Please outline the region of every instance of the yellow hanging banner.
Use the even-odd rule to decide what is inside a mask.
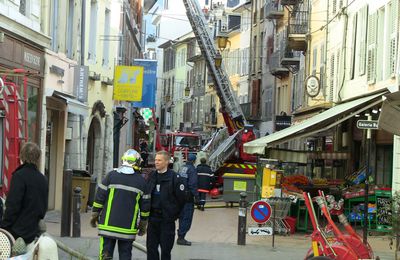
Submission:
[[[114,76],[114,84],[113,99],[121,101],[138,101],[136,102],[142,101],[143,77],[143,72],[144,70],[142,66],[116,66]]]

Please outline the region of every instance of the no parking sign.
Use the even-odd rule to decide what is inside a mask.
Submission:
[[[256,222],[260,224],[266,223],[270,218],[271,216],[272,211],[271,206],[266,202],[261,200],[253,203],[250,210],[252,219]]]

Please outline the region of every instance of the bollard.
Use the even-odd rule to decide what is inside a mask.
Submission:
[[[72,233],[72,237],[80,237],[81,235],[81,224],[80,217],[81,197],[81,189],[80,187],[76,187],[74,188],[73,201],[73,222]]]
[[[72,193],[71,195],[72,187],[72,174],[73,176],[72,170],[68,169],[65,169],[63,175],[62,200],[61,221],[61,237],[70,237],[71,233],[71,201]]]
[[[237,244],[240,245],[245,245],[246,243],[246,225],[247,219],[246,221],[247,215],[247,203],[246,199],[247,195],[246,192],[241,192],[240,195],[239,208],[238,227],[238,239]]]
[[[276,203],[274,203],[273,208],[273,215],[272,230],[272,247],[274,250],[275,246],[275,230],[276,214],[275,216],[276,212]]]

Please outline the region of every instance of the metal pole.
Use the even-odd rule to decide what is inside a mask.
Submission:
[[[274,250],[275,246],[275,227],[276,211],[276,201],[273,206],[273,216],[272,231],[272,247]]]
[[[61,237],[70,237],[71,233],[71,213],[72,181],[72,170],[68,169],[64,170],[63,178],[62,199],[61,221]]]
[[[363,236],[363,242],[366,246],[367,245],[368,227],[368,213],[369,193],[369,183],[370,169],[369,171],[370,166],[370,162],[371,142],[371,129],[367,129],[366,149],[367,151],[366,163],[365,184],[364,205],[364,215]],[[368,113],[368,121],[372,120],[372,116]]]
[[[80,187],[76,187],[74,188],[73,203],[73,222],[72,233],[72,237],[80,237],[81,235],[81,222],[80,218],[81,198],[81,189]]]
[[[238,237],[237,244],[240,245],[246,245],[246,236],[247,208],[247,200],[246,202],[247,193],[245,192],[241,192],[240,195],[239,208],[238,227]]]

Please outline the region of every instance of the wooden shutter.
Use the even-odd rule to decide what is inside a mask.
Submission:
[[[374,84],[376,80],[376,48],[377,26],[377,12],[376,12],[368,16],[368,39],[367,60],[367,78],[368,84]]]
[[[399,3],[398,5],[399,0],[392,0],[391,6],[390,21],[390,28],[389,51],[389,69],[388,67],[390,77],[395,77],[397,61],[396,56],[397,58],[397,47],[398,29],[398,25]]]
[[[358,53],[359,59],[359,69],[358,71],[360,76],[365,74],[366,58],[366,46],[367,26],[368,6],[364,6],[360,11],[358,17],[360,17],[359,20],[358,24],[360,24],[360,36],[359,43],[360,41],[359,55]]]
[[[357,21],[358,17],[357,13],[353,16],[352,33],[351,52],[350,60],[349,79],[354,79],[355,63],[355,57],[356,49],[357,43],[356,45],[357,39]]]
[[[335,80],[335,54],[333,54],[331,55],[330,64],[330,82],[329,97],[329,101],[333,102],[333,92]]]

